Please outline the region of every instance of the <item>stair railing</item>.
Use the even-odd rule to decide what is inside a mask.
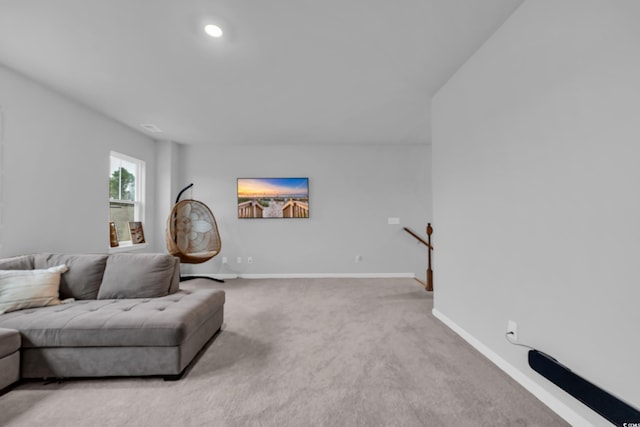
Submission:
[[[431,251],[434,249],[431,243],[431,236],[434,230],[429,222],[426,229],[427,237],[427,241],[426,241],[410,229],[406,227],[403,228],[404,230],[428,248],[428,267],[426,273],[426,281],[423,281],[416,277],[415,280],[422,284],[425,288],[426,291],[433,292],[433,274],[431,258]]]

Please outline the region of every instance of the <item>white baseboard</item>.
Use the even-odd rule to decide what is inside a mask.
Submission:
[[[276,278],[281,278],[285,279],[288,278],[413,278],[416,276],[412,273],[286,273],[284,274],[240,274],[239,277],[249,279]]]
[[[222,279],[234,279],[238,278],[249,279],[271,279],[304,278],[415,278],[415,274],[411,273],[302,273],[268,274],[246,274],[242,273],[236,274],[185,274],[184,277],[195,276],[203,276]]]
[[[433,315],[455,332],[482,354],[526,389],[572,426],[590,426],[593,424],[584,418],[538,384],[524,374],[462,328],[441,312],[434,308],[432,311]]]

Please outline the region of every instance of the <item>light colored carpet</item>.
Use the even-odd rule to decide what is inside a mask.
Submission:
[[[24,382],[0,397],[0,426],[282,426],[566,426],[565,422],[431,315],[432,297],[413,279],[324,279],[244,280],[238,279],[222,284],[207,281],[206,285],[227,291],[224,328],[181,381],[169,382],[154,378],[71,380],[60,383]]]

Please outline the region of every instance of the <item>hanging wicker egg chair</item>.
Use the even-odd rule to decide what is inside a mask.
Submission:
[[[166,239],[167,249],[170,254],[179,258],[182,263],[195,264],[206,262],[220,253],[221,247],[221,241],[214,215],[204,203],[191,199],[180,200],[181,195],[194,184],[191,184],[180,191],[168,218],[166,230]],[[189,276],[181,280],[191,279],[197,276]]]

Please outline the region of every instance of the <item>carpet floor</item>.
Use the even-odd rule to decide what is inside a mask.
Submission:
[[[0,397],[0,426],[284,426],[474,426],[567,426],[565,422],[433,316],[431,296],[413,279],[236,279],[222,284],[206,281],[204,286],[224,289],[227,294],[223,329],[201,354],[181,381],[168,382],[155,378],[83,379],[46,384],[35,381],[22,382]]]

